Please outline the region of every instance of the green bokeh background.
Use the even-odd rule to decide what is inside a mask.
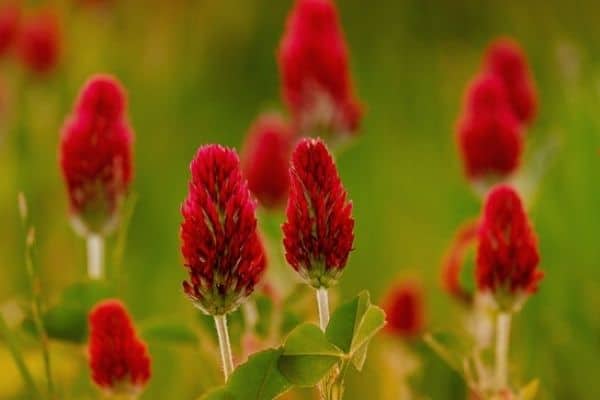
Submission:
[[[460,222],[479,213],[480,204],[463,177],[452,135],[465,84],[478,69],[485,44],[502,33],[519,39],[529,57],[540,95],[539,116],[527,136],[528,156],[550,141],[557,143],[530,212],[539,236],[545,278],[540,289],[515,320],[511,356],[516,380],[523,383],[537,376],[541,381],[541,399],[600,399],[600,271],[599,218],[600,192],[600,28],[597,22],[598,8],[591,2],[504,1],[372,1],[346,0],[338,2],[351,53],[351,65],[358,94],[367,107],[360,138],[338,158],[340,173],[355,205],[356,246],[340,285],[340,296],[345,299],[366,288],[378,300],[397,276],[418,277],[426,288],[427,320],[431,329],[444,329],[460,323],[459,310],[440,289],[438,269],[444,250]],[[184,275],[179,252],[179,206],[185,194],[189,162],[199,145],[214,142],[239,147],[250,123],[260,111],[282,110],[275,53],[291,1],[259,0],[183,1],[116,1],[113,9],[91,10],[62,1],[54,4],[63,19],[64,51],[59,70],[48,79],[26,79],[15,61],[3,61],[0,76],[8,96],[8,108],[0,121],[0,303],[27,293],[21,230],[16,205],[17,192],[25,190],[37,233],[37,263],[48,300],[56,299],[63,288],[83,277],[85,269],[84,242],[72,232],[66,215],[67,205],[57,163],[57,146],[60,127],[80,86],[92,72],[109,72],[117,75],[129,91],[131,121],[136,133],[136,175],[133,189],[138,197],[124,257],[121,295],[137,321],[165,316],[192,320],[195,312],[179,287]],[[142,399],[191,399],[200,394],[208,376],[219,374],[202,363],[193,350],[151,345],[155,374]],[[424,358],[424,371],[417,386],[421,394],[433,399],[465,399],[461,380],[424,346],[417,344],[415,349]],[[352,375],[346,399],[381,398],[379,366],[372,359],[363,375]],[[93,398],[83,358],[80,365],[67,367],[73,398]],[[4,373],[13,368],[9,359],[0,364],[0,389]],[[67,352],[59,344],[56,353]]]

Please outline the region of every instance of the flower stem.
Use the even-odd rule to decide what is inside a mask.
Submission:
[[[24,383],[33,399],[41,399],[40,394],[35,384],[32,376],[27,366],[24,361],[23,356],[19,347],[15,336],[8,326],[1,312],[0,313],[0,332],[11,354]]]
[[[316,292],[318,308],[319,316],[320,327],[322,331],[325,331],[329,321],[330,316],[329,313],[329,302],[327,289],[321,286]]]
[[[497,316],[496,349],[495,360],[496,364],[495,374],[497,389],[502,389],[507,387],[508,381],[508,353],[510,334],[511,314],[508,312],[500,312]]]
[[[225,379],[226,382],[233,371],[233,362],[230,341],[227,326],[227,319],[226,315],[215,315],[214,318],[219,341],[219,345],[221,356],[222,363]]]
[[[95,280],[102,279],[104,276],[104,240],[102,236],[97,234],[90,234],[87,238],[87,248],[88,270],[88,274],[89,278]]]
[[[48,336],[42,318],[42,299],[40,278],[38,271],[34,268],[33,255],[33,250],[35,242],[35,229],[29,223],[26,198],[23,193],[19,193],[18,200],[19,211],[25,231],[25,265],[30,285],[31,295],[31,308],[34,327],[40,341],[47,384],[47,394],[49,399],[54,399],[54,387],[51,369],[51,363]]]

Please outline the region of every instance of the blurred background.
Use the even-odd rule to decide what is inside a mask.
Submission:
[[[464,179],[454,140],[454,128],[466,83],[477,72],[486,44],[499,35],[509,35],[519,41],[529,57],[540,97],[539,116],[527,136],[526,165],[536,150],[555,142],[529,211],[539,236],[545,280],[514,322],[511,353],[514,374],[518,383],[540,378],[542,399],[600,399],[598,359],[600,354],[600,246],[598,242],[600,193],[600,30],[597,5],[590,2],[509,1],[485,4],[478,1],[374,1],[345,0],[337,2],[351,53],[351,67],[358,96],[367,105],[360,136],[338,159],[339,171],[355,205],[356,233],[355,249],[340,284],[338,298],[346,299],[367,288],[377,302],[396,278],[420,279],[425,290],[427,328],[441,331],[460,323],[460,308],[440,289],[439,264],[457,226],[479,213],[480,202]],[[216,142],[240,148],[249,125],[261,111],[283,110],[275,54],[292,1],[257,0],[185,1],[71,1],[29,2],[55,10],[61,26],[59,65],[43,77],[25,72],[17,60],[2,59],[0,74],[0,305],[25,297],[29,291],[23,258],[24,236],[17,210],[17,192],[25,192],[37,234],[35,262],[40,273],[45,301],[54,303],[63,289],[85,276],[85,245],[68,224],[66,195],[56,159],[60,128],[80,87],[91,73],[106,72],[116,75],[129,91],[130,119],[136,133],[134,194],[137,198],[120,264],[112,254],[117,246],[114,236],[108,243],[109,274],[119,268],[119,294],[139,324],[165,316],[182,321],[198,318],[180,287],[185,275],[179,250],[179,206],[187,191],[188,164],[199,145]],[[213,343],[200,343],[200,348],[150,342],[154,372],[143,399],[192,399],[220,381],[219,370],[198,355]],[[425,399],[465,399],[464,383],[427,346],[417,341],[408,344],[423,362],[412,386]],[[57,380],[65,399],[95,398],[82,348],[52,342]],[[375,348],[363,374],[350,373],[346,399],[383,398],[384,378]],[[7,350],[0,345],[0,399],[23,399],[19,377]],[[26,358],[41,380],[41,361],[34,345]],[[284,216],[268,215],[266,225],[276,228]],[[311,398],[307,391],[297,398]]]

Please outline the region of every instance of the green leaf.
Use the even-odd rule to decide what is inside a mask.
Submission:
[[[283,348],[283,353],[279,360],[278,366],[285,377],[294,384],[300,386],[314,386],[325,376],[344,354],[337,347],[329,342],[323,332],[316,326],[312,324],[306,323],[299,326],[291,332],[286,341]]]
[[[175,321],[154,320],[152,321],[147,321],[140,324],[140,330],[141,336],[150,341],[155,341],[166,344],[177,345],[187,345],[196,346],[198,343],[198,337],[195,331],[188,325]]]
[[[378,307],[371,304],[368,292],[363,291],[355,298],[339,307],[334,313],[331,318],[327,328],[326,333],[328,340],[344,351],[345,354],[352,359],[352,362],[356,369],[360,371],[364,364],[369,342],[375,335],[385,324],[385,313]]]
[[[362,369],[366,360],[368,348],[368,343],[366,343],[358,349],[355,353],[352,359],[352,362],[354,366],[357,371],[362,371]]]
[[[43,315],[43,322],[47,333],[50,338],[69,342],[82,343],[86,341],[88,329],[87,323],[88,314],[86,309],[68,304],[62,304],[51,308]]]
[[[86,281],[71,285],[63,291],[60,304],[66,304],[72,306],[77,306],[84,309],[89,310],[97,303],[101,300],[117,296],[116,295],[116,291],[109,283],[102,281]]]
[[[250,357],[246,363],[238,367],[232,375],[227,385],[229,391],[235,395],[239,400],[268,400],[273,399],[282,394],[290,388],[291,384],[281,373],[277,367],[277,363],[284,350],[280,348],[267,350],[256,354]]]
[[[538,379],[534,379],[526,385],[519,391],[518,398],[520,400],[533,400],[537,395],[539,388],[539,381]]]
[[[88,281],[77,283],[68,287],[64,290],[58,303],[50,307],[42,316],[43,322],[49,337],[53,339],[77,343],[82,343],[87,339],[88,329],[88,316],[89,312],[95,304],[104,299],[114,297],[116,293],[113,287],[109,283],[98,281]],[[33,323],[30,317],[24,321],[24,328],[29,331],[33,331]]]
[[[281,373],[277,367],[277,363],[283,352],[282,348],[277,349],[271,349],[257,353],[250,357],[247,362],[239,366],[230,377],[228,383],[224,386],[210,392],[201,397],[201,400],[270,400],[276,398],[290,389],[292,385]]]

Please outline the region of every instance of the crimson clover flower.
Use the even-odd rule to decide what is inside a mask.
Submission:
[[[280,116],[273,114],[265,114],[260,116],[252,125],[248,133],[241,157],[242,170],[248,182],[248,187],[262,205],[267,208],[277,208],[283,205],[286,201],[289,187],[288,168],[294,137],[290,127]]]
[[[442,287],[448,294],[462,302],[468,304],[472,303],[473,297],[469,290],[461,285],[460,279],[460,275],[467,253],[470,248],[474,248],[477,242],[477,234],[479,225],[477,220],[471,220],[462,225],[455,234],[453,241],[442,263]]]
[[[21,17],[21,10],[18,4],[14,1],[10,1],[0,6],[0,58],[6,55],[12,48],[16,41],[18,34]]]
[[[319,139],[303,139],[297,146],[292,155],[290,170],[290,190],[286,212],[286,221],[283,226],[285,254],[287,261],[301,276],[308,283],[316,289],[327,288],[335,284],[339,278],[345,266],[354,241],[354,221],[352,217],[352,205],[342,184],[332,157],[324,143]]]
[[[523,51],[517,42],[509,38],[500,38],[491,43],[486,52],[484,66],[487,70],[496,75],[502,80],[507,90],[508,99],[515,115],[524,124],[529,124],[535,117],[537,110],[537,95],[534,84],[526,57]]]
[[[292,114],[299,131],[303,135],[328,134],[332,139],[354,134],[358,129],[362,113],[361,106],[354,96],[348,63],[348,52],[335,4],[330,0],[297,0],[293,9],[288,16],[285,33],[281,41],[278,53],[278,60],[282,83],[282,95]]]
[[[484,292],[491,292],[500,308],[507,309],[514,307],[523,296],[533,293],[537,290],[538,284],[543,277],[543,273],[538,267],[540,259],[536,237],[518,194],[514,189],[506,185],[498,185],[491,190],[486,199],[478,233],[478,246],[476,260],[476,278],[478,289]]]
[[[95,306],[89,316],[89,324],[90,332],[88,348],[89,362],[93,381],[100,387],[113,394],[136,395],[142,390],[150,378],[151,372],[151,361],[146,346],[142,340],[137,337],[131,318],[121,302],[113,299],[103,301]]]
[[[30,16],[24,20],[21,29],[18,42],[18,52],[24,66],[34,73],[41,76],[46,75],[54,70],[58,63],[61,50],[61,38],[60,25],[58,17],[52,10],[42,10]]]
[[[121,204],[127,192],[133,176],[132,151],[133,133],[125,117],[126,103],[126,96],[122,86],[115,78],[105,75],[98,75],[91,78],[83,88],[76,103],[74,113],[68,117],[62,131],[59,151],[60,165],[69,196],[70,210],[78,231],[83,234],[106,234],[113,230],[117,223]]]
[[[423,297],[423,292],[421,287],[414,282],[396,282],[390,289],[384,300],[382,306],[385,311],[387,323],[385,327],[386,331],[391,334],[409,338],[417,336],[423,331],[425,323]]]
[[[457,143],[461,153],[465,172],[468,177],[475,180],[491,177],[503,177],[509,175],[518,167],[523,148],[523,139],[519,122],[512,113],[506,96],[506,90],[501,80],[493,74],[486,73],[475,78],[468,88],[465,103],[465,108],[457,126]]]
[[[245,298],[253,292],[255,286],[259,281],[266,266],[264,249],[257,230],[257,221],[255,215],[255,204],[241,172],[239,159],[235,151],[219,145],[205,145],[199,149],[190,166],[191,176],[188,195],[184,201],[181,210],[183,221],[181,225],[181,249],[189,276],[189,280],[183,282],[183,289],[199,309],[208,314],[219,316],[224,315],[236,309]]]

